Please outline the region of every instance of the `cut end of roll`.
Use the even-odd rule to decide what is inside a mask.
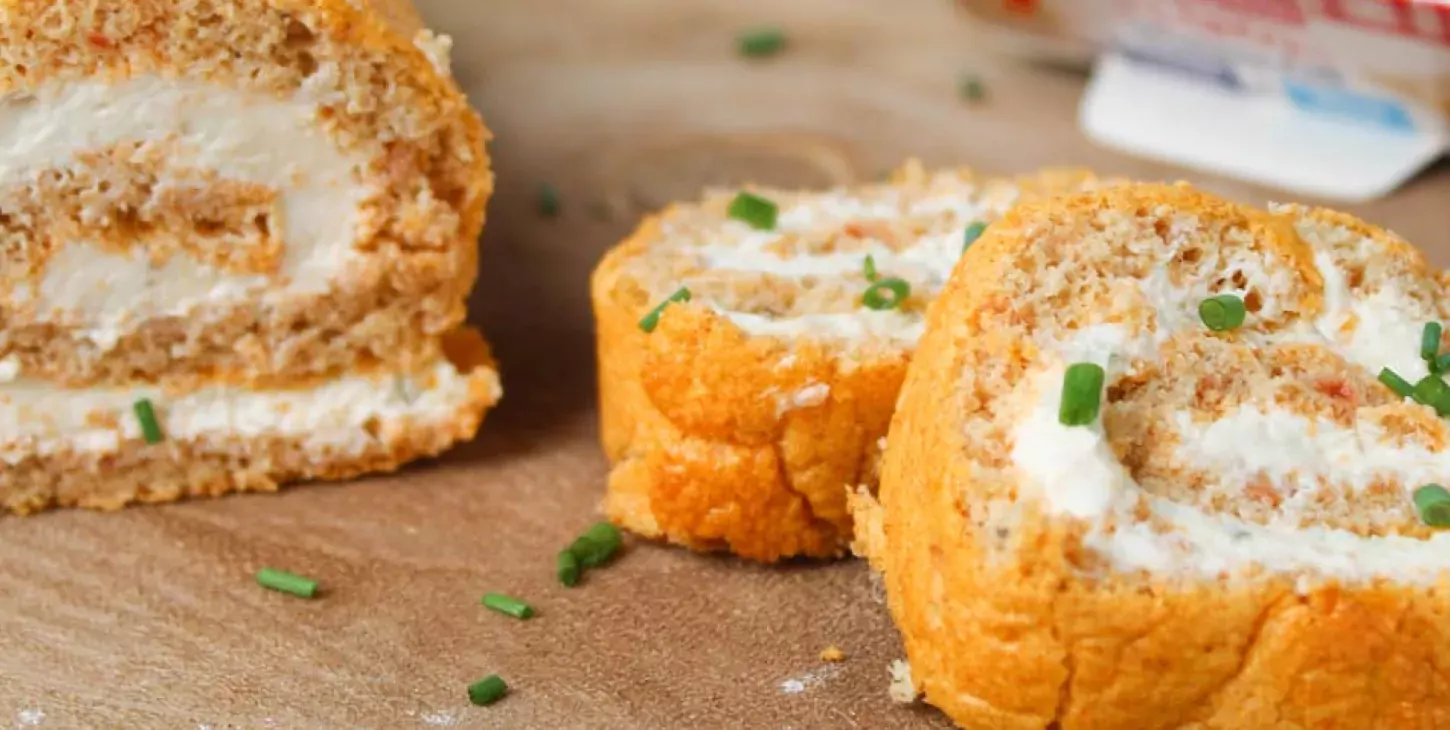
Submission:
[[[484,143],[489,134],[448,73],[445,39],[426,33],[410,3],[336,0],[297,4],[258,0],[61,0],[0,5],[0,299],[0,410],[9,414],[0,435],[0,505],[20,514],[51,505],[103,507],[385,471],[472,437],[484,413],[500,396],[495,366],[481,334],[460,328],[477,271],[476,243],[493,183]],[[144,401],[154,424],[127,416]]]

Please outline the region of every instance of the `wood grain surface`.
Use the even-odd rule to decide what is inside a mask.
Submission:
[[[597,449],[586,277],[596,258],[644,211],[706,186],[747,180],[815,186],[868,179],[911,154],[935,164],[970,164],[990,172],[1015,172],[1046,164],[1086,164],[1107,173],[1193,179],[1215,190],[1260,203],[1274,193],[1128,158],[1090,145],[1073,124],[1082,78],[994,57],[946,0],[420,0],[432,25],[455,36],[455,72],[495,130],[500,191],[492,205],[475,311],[502,357],[506,397],[475,443],[395,477],[100,515],[76,512],[0,521],[0,726],[59,728],[813,728],[948,727],[935,712],[888,702],[885,667],[900,648],[863,565],[852,562],[765,568],[633,542],[619,563],[568,591],[552,578],[553,553],[595,518],[605,465]],[[1438,264],[1450,263],[1450,173],[1442,164],[1396,195],[1358,210],[1430,249]],[[318,577],[325,593],[310,603],[256,589],[250,573],[267,564]],[[765,23],[789,31],[789,52],[768,62],[746,62],[733,54],[736,32]],[[482,610],[477,599],[489,589],[515,593],[538,605],[539,617],[520,623]],[[469,707],[463,688],[492,671],[508,677],[514,692],[492,708]],[[987,102],[966,106],[954,93],[963,71],[979,74],[989,87]],[[543,182],[558,186],[564,214],[554,221],[536,216],[535,193]],[[830,643],[846,650],[846,662],[825,666],[817,654]]]

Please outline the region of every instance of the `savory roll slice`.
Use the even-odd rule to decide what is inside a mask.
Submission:
[[[0,510],[27,512],[50,505],[104,506],[382,470],[469,437],[500,389],[480,336],[461,328],[477,265],[476,241],[492,186],[483,125],[448,74],[448,40],[425,31],[407,0],[0,0],[0,462]]]
[[[860,499],[862,542],[884,575],[889,607],[902,633],[916,688],[965,728],[1099,728],[1434,727],[1450,719],[1450,681],[1439,667],[1450,648],[1450,532],[1450,423],[1449,363],[1441,323],[1449,314],[1444,276],[1399,237],[1343,214],[1294,206],[1257,211],[1181,186],[1133,185],[1016,207],[979,240],[939,299],[907,377],[884,459],[878,506]]]
[[[677,205],[650,219],[602,261],[593,276],[604,447],[612,464],[604,507],[611,520],[638,533],[703,550],[721,549],[764,562],[794,556],[827,557],[843,553],[852,535],[845,494],[847,485],[874,484],[874,456],[887,428],[909,357],[925,322],[925,311],[961,255],[992,220],[1016,200],[1094,184],[1086,173],[1058,171],[1020,180],[977,180],[964,171],[929,174],[912,162],[888,183],[820,192],[753,189],[712,194],[701,203]]]
[[[415,366],[437,357],[437,337],[458,327],[476,272],[476,243],[492,181],[483,145],[486,131],[446,71],[446,41],[423,31],[407,2],[359,0],[0,0],[0,358],[27,375],[79,386],[134,377],[320,375],[366,358],[391,366]]]

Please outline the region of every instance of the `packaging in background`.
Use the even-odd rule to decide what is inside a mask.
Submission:
[[[1385,195],[1450,148],[1450,0],[1412,2],[1384,0],[957,0],[973,18],[986,26],[987,36],[1010,51],[1040,59],[1094,65],[1094,75],[1081,107],[1081,125],[1094,140],[1133,153],[1185,164],[1307,194],[1343,201],[1358,201]]]

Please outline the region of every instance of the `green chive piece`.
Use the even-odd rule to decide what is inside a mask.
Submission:
[[[869,281],[876,281],[879,275],[875,264],[873,256],[868,254],[865,258],[864,265],[864,270],[865,278]]]
[[[572,553],[582,568],[592,568],[601,565],[608,561],[622,545],[622,535],[616,527],[606,522],[601,522],[593,526],[571,544],[568,552]]]
[[[544,183],[538,187],[537,207],[539,214],[546,218],[553,218],[559,215],[561,208],[561,200],[557,190],[552,184]]]
[[[1440,376],[1432,374],[1424,378],[1415,384],[1411,396],[1416,402],[1434,408],[1439,416],[1450,416],[1450,388]]]
[[[1224,294],[1204,299],[1199,306],[1199,315],[1204,324],[1212,331],[1219,332],[1235,329],[1242,325],[1246,316],[1246,309],[1243,299],[1234,294]]]
[[[263,568],[256,573],[255,578],[257,583],[264,588],[304,598],[313,598],[317,592],[318,586],[317,581],[274,568]]]
[[[1412,397],[1415,387],[1388,367],[1382,369],[1378,376],[1378,380],[1389,388],[1402,398]]]
[[[1075,363],[1068,367],[1064,376],[1059,414],[1059,421],[1062,425],[1073,426],[1089,425],[1097,419],[1100,408],[1101,394],[1105,376],[1103,368],[1094,362]]]
[[[911,288],[909,283],[902,279],[893,277],[875,281],[866,291],[863,296],[863,304],[868,308],[879,311],[898,309],[910,294]]]
[[[498,675],[491,675],[467,687],[469,701],[476,706],[487,706],[496,702],[505,696],[508,691],[507,683]]]
[[[986,223],[982,221],[974,221],[966,228],[962,252],[965,253],[985,231],[987,227]]]
[[[1423,326],[1421,344],[1421,356],[1430,366],[1434,372],[1439,354],[1442,331],[1442,325],[1438,322],[1428,322]]]
[[[535,611],[530,605],[508,595],[497,593],[487,593],[482,597],[481,602],[485,607],[497,612],[522,620],[526,620],[535,616]]]
[[[740,55],[749,58],[764,58],[773,56],[784,50],[786,43],[786,37],[783,31],[777,28],[761,28],[745,32],[739,35],[737,39],[737,48]]]
[[[981,79],[973,75],[968,75],[963,77],[959,85],[959,94],[962,99],[972,102],[977,102],[983,100],[986,95],[986,89],[984,84]]]
[[[776,226],[778,215],[778,206],[771,200],[746,192],[740,192],[732,201],[727,212],[729,218],[744,222],[758,230],[773,230]]]
[[[1427,484],[1416,489],[1413,494],[1413,502],[1420,517],[1425,524],[1434,527],[1450,527],[1450,491],[1437,484]]]
[[[136,401],[133,406],[134,410],[139,422],[144,440],[146,444],[154,445],[162,442],[164,437],[150,400],[144,398]]]
[[[1438,357],[1435,362],[1435,365],[1432,369],[1436,372],[1443,373],[1450,370],[1450,353],[1446,353]]]
[[[647,333],[652,333],[657,328],[660,318],[664,311],[670,304],[678,302],[689,302],[693,296],[687,287],[681,287],[648,313],[639,323],[640,329]]]
[[[557,576],[562,585],[568,587],[574,587],[580,582],[581,570],[578,559],[571,550],[565,549],[557,555]]]

